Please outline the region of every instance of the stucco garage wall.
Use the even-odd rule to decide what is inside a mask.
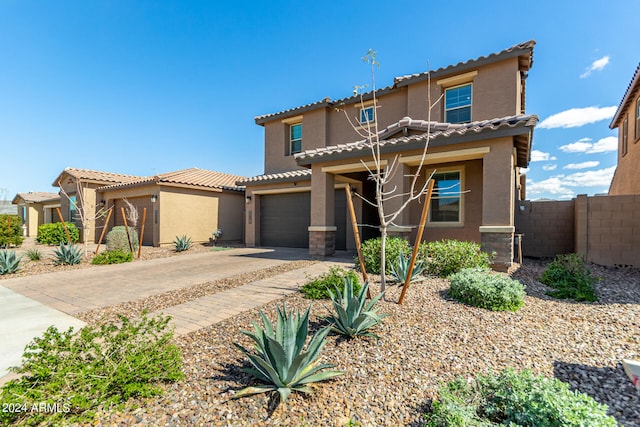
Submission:
[[[194,242],[208,242],[213,232],[219,228],[218,215],[219,197],[220,193],[216,193],[182,188],[176,189],[163,186],[158,199],[159,207],[159,226],[158,245],[171,245],[177,236],[187,235]]]
[[[218,208],[218,227],[222,230],[223,234],[219,239],[220,242],[243,242],[244,238],[244,220],[245,198],[244,192],[237,192],[224,192],[218,194],[219,203]]]

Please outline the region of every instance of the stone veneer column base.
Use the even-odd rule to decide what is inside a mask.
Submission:
[[[493,260],[492,268],[497,271],[507,271],[512,264],[513,256],[514,234],[515,228],[512,226],[480,226],[481,240],[481,251],[489,253],[495,253]]]
[[[313,257],[323,257],[330,256],[335,254],[335,248],[336,226],[311,226],[308,228],[309,232],[309,254]]]

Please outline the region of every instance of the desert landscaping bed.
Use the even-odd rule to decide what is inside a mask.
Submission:
[[[324,362],[333,363],[347,374],[331,381],[318,384],[314,395],[306,397],[294,393],[284,405],[277,406],[270,396],[264,394],[232,401],[229,397],[254,380],[239,370],[248,363],[231,343],[238,342],[249,347],[249,339],[239,332],[258,320],[257,310],[248,311],[225,321],[175,339],[183,351],[185,380],[166,386],[166,395],[155,399],[138,401],[124,412],[112,412],[105,408],[98,415],[97,425],[174,425],[249,426],[260,425],[339,426],[351,425],[374,426],[420,426],[431,399],[437,398],[437,386],[458,376],[468,378],[489,369],[528,368],[539,374],[554,376],[609,406],[609,413],[627,427],[640,426],[640,404],[638,395],[623,371],[619,360],[640,357],[640,275],[638,270],[617,270],[594,267],[594,273],[603,279],[597,286],[600,303],[578,303],[553,299],[544,294],[548,288],[535,280],[543,271],[545,262],[528,261],[512,274],[527,286],[526,306],[517,312],[493,312],[460,304],[447,298],[448,280],[431,278],[412,287],[403,307],[391,302],[381,302],[381,311],[389,315],[377,330],[380,340],[360,339],[349,341],[330,335],[321,358]],[[322,326],[321,316],[327,313],[327,302],[314,302],[312,312],[312,330]],[[298,293],[284,298],[289,308],[304,309],[311,303]],[[281,300],[261,307],[273,319],[276,303],[281,304]],[[399,294],[398,287],[388,291],[388,300],[396,300]]]

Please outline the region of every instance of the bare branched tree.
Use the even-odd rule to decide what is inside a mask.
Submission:
[[[369,174],[369,179],[375,183],[375,200],[369,200],[358,194],[364,202],[376,208],[379,217],[381,240],[381,292],[386,290],[386,244],[389,226],[401,226],[405,224],[397,224],[398,218],[409,205],[426,194],[429,181],[433,176],[434,171],[423,183],[419,183],[421,175],[425,168],[425,163],[431,132],[431,111],[442,97],[432,103],[430,87],[431,81],[428,74],[427,117],[427,127],[420,161],[415,172],[409,175],[410,181],[408,190],[402,192],[395,186],[391,186],[395,176],[400,172],[400,154],[386,156],[382,153],[378,117],[378,102],[376,90],[375,67],[380,65],[376,59],[376,52],[370,49],[362,60],[370,65],[371,76],[373,115],[371,119],[368,114],[356,117],[354,122],[343,109],[350,124],[357,133],[368,142],[373,160],[373,166],[361,158],[361,162]],[[364,110],[365,106],[363,89],[367,86],[355,86],[354,95],[360,95],[360,106]],[[394,209],[389,208],[389,201],[400,198],[402,202]]]
[[[74,179],[76,186],[75,200],[66,191],[63,186],[62,181],[58,181],[58,185],[62,194],[68,199],[70,204],[74,207],[75,218],[70,218],[70,220],[79,220],[82,226],[84,246],[84,254],[86,258],[88,254],[88,243],[87,241],[91,231],[91,224],[95,222],[97,219],[104,218],[109,210],[113,208],[107,208],[104,206],[99,206],[95,203],[89,204],[86,195],[86,191],[88,188],[88,184],[82,184],[79,179]]]
[[[137,207],[130,203],[125,197],[123,200],[126,205],[125,211],[128,224],[128,226],[132,228],[136,228],[139,220],[139,213]]]

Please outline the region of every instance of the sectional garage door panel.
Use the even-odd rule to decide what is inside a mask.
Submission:
[[[309,248],[309,235],[308,228],[310,224],[310,192],[295,193],[264,195],[260,197],[260,222],[261,246]]]

